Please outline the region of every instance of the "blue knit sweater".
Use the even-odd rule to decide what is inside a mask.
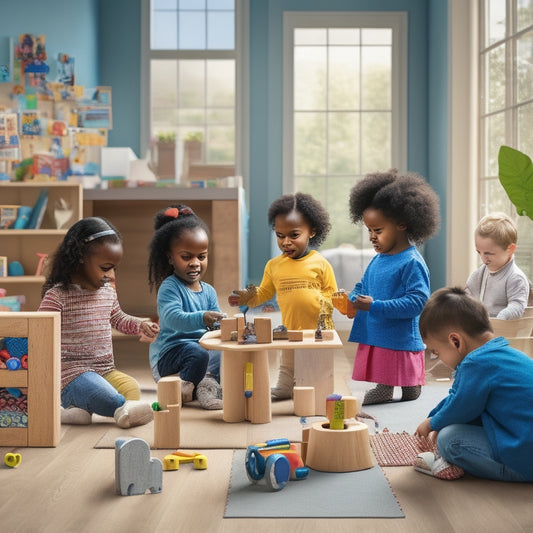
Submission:
[[[157,303],[160,327],[161,328],[156,340],[150,344],[149,352],[150,356],[150,366],[153,373],[159,361],[168,350],[181,343],[188,342],[197,342],[208,329],[203,320],[203,316],[206,311],[220,311],[215,289],[205,282],[201,282],[202,291],[196,292],[191,290],[173,274],[162,282],[157,295]]]
[[[486,433],[497,460],[521,474],[529,481],[533,481],[533,360],[521,352],[510,347],[508,341],[502,337],[497,337],[467,355],[456,368],[455,379],[447,397],[442,400],[429,414],[431,428],[436,431],[451,424],[481,423]]]
[[[358,310],[352,325],[349,341],[395,350],[408,351],[419,351],[424,349],[418,326],[420,314],[430,294],[428,269],[420,253],[413,246],[401,252],[393,255],[381,254],[376,255],[369,264],[361,280],[350,294],[349,299],[354,301],[359,294],[372,296],[373,300],[369,311]]]

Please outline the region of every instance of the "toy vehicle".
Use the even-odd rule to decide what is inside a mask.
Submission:
[[[252,483],[264,483],[271,491],[278,491],[284,488],[289,480],[294,480],[305,479],[309,473],[309,469],[305,467],[303,461],[294,444],[290,444],[289,439],[273,439],[262,443],[248,446],[245,458],[245,464],[247,476]]]

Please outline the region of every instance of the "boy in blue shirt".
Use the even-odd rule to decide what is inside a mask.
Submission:
[[[478,477],[502,481],[533,482],[533,405],[530,400],[533,396],[533,361],[520,351],[513,349],[505,338],[494,336],[486,308],[478,301],[459,288],[442,288],[432,295],[421,313],[419,325],[421,335],[428,349],[440,358],[446,365],[455,370],[455,379],[447,397],[438,404],[418,427],[415,434],[432,440],[436,439],[439,457],[430,452],[419,454],[415,466],[415,470],[443,479],[457,479],[465,472]]]

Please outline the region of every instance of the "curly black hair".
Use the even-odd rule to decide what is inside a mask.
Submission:
[[[123,242],[120,234],[110,221],[101,217],[88,217],[78,221],[70,227],[61,243],[55,251],[49,271],[41,291],[43,297],[48,289],[58,284],[66,289],[72,282],[72,276],[76,273],[83,258],[91,254],[94,247],[107,242],[115,244]],[[113,233],[97,236],[101,232],[112,231]]]
[[[148,264],[149,274],[148,278],[151,292],[154,288],[157,290],[165,279],[174,273],[174,267],[169,263],[168,256],[172,242],[180,239],[184,232],[200,228],[209,236],[210,232],[204,221],[194,213],[192,209],[185,205],[180,204],[176,205],[172,205],[158,212],[154,218],[154,234],[149,245],[149,259]]]
[[[406,234],[410,242],[419,245],[431,238],[438,230],[440,226],[440,217],[439,198],[435,192],[422,176],[413,172],[400,175],[395,168],[385,172],[369,173],[351,189],[349,200],[350,215],[353,223],[357,223],[362,220],[364,211],[368,208],[380,209],[385,217],[406,225]]]
[[[321,203],[309,194],[300,192],[292,194],[285,194],[273,202],[270,206],[268,212],[268,222],[272,229],[274,229],[276,215],[286,215],[294,211],[299,212],[316,233],[308,242],[311,247],[318,248],[325,240],[331,228],[331,225],[328,213]]]

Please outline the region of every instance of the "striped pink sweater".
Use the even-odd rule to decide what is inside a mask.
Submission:
[[[94,291],[86,290],[77,285],[72,285],[66,290],[57,285],[47,291],[39,307],[39,311],[52,311],[61,313],[61,389],[84,372],[93,371],[101,375],[105,375],[115,368],[112,343],[112,328],[131,335],[139,334],[141,319],[126,314],[121,310],[114,287],[106,286]]]

